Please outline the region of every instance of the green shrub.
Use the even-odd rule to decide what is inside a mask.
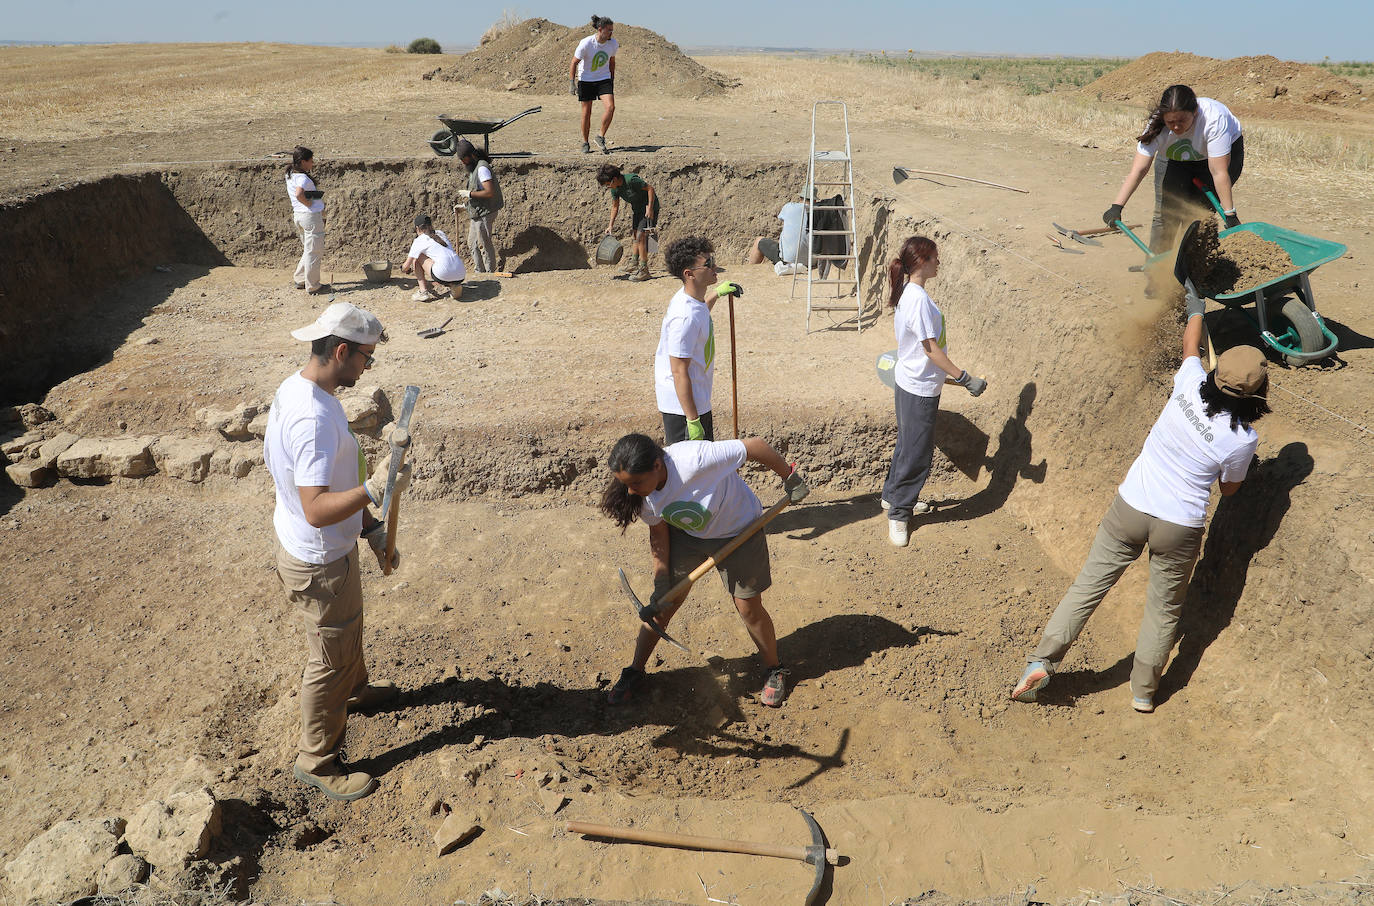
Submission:
[[[434,39],[426,37],[414,39],[408,46],[407,53],[424,54],[438,54],[442,53],[441,45]]]

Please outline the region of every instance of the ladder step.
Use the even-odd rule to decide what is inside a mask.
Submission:
[[[810,285],[848,285],[857,286],[857,279],[848,279],[846,280],[814,280],[810,281]]]
[[[849,156],[846,152],[836,150],[832,151],[816,151],[813,155],[813,159],[819,161],[830,161],[843,162],[849,160]]]
[[[849,186],[853,184],[848,181],[838,181],[836,182],[815,182],[811,185],[818,186]]]
[[[851,231],[847,230],[811,230],[812,235],[818,235],[822,236],[829,235],[851,235]]]
[[[842,205],[838,206],[832,205],[824,205],[816,204],[811,206],[814,211],[838,211],[843,210],[852,211],[854,207],[847,205]]]
[[[814,304],[808,307],[810,311],[844,311],[853,312],[858,310],[858,304],[842,306],[818,306]]]
[[[826,260],[854,260],[857,256],[850,254],[846,254],[844,255],[814,255],[810,256],[811,260],[817,261]]]

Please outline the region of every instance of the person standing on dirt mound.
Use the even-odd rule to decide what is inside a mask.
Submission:
[[[368,504],[380,506],[389,476],[387,458],[369,478],[363,453],[335,392],[341,387],[352,387],[372,364],[376,345],[387,338],[377,317],[344,301],[329,305],[314,323],[292,332],[294,338],[312,344],[306,366],[282,382],[272,402],[265,435],[264,459],[275,486],[274,526],[277,539],[277,573],[305,628],[308,655],[301,683],[301,732],[293,776],[337,801],[355,801],[376,790],[376,780],[365,772],[350,771],[341,758],[348,709],[373,707],[398,695],[391,682],[370,683],[362,649],[363,610],[358,547],[359,536],[367,540],[380,564],[386,558],[384,525],[367,512]],[[392,494],[400,494],[409,482],[411,465],[407,462],[398,474]],[[407,446],[409,436],[400,431],[392,442]],[[400,561],[397,553],[390,564],[394,569]]]
[[[490,158],[486,152],[477,150],[473,144],[464,139],[457,143],[455,152],[469,173],[469,186],[458,193],[469,214],[470,222],[468,241],[473,261],[473,271],[477,273],[490,273],[496,271],[497,266],[493,232],[495,215],[505,205],[500,185],[490,167]]]
[[[297,145],[292,152],[292,161],[286,172],[286,182],[293,215],[295,230],[303,245],[303,253],[294,272],[293,283],[296,289],[304,289],[311,294],[318,294],[331,288],[321,283],[321,264],[325,230],[323,191],[319,189],[314,177],[314,161],[312,149]]]
[[[1123,208],[1157,158],[1165,173],[1157,182],[1155,226],[1151,236],[1151,248],[1157,254],[1173,246],[1181,227],[1197,218],[1190,208],[1212,209],[1204,191],[1214,190],[1222,207],[1226,227],[1239,225],[1232,187],[1240,177],[1244,161],[1244,142],[1240,122],[1224,104],[1211,98],[1198,98],[1189,86],[1175,84],[1166,89],[1139,136],[1136,157],[1112,205],[1102,216],[1109,227],[1122,218]],[[1200,190],[1193,182],[1199,179],[1205,188]]]
[[[408,256],[400,269],[407,274],[416,273],[418,288],[411,301],[426,302],[440,298],[443,293],[435,290],[429,283],[433,281],[447,286],[454,300],[460,299],[466,272],[464,265],[446,234],[434,227],[432,220],[427,214],[417,214],[414,220],[416,236],[409,249]]]
[[[889,305],[895,308],[894,327],[898,344],[894,392],[898,435],[889,472],[883,487],[881,503],[888,512],[888,537],[893,546],[904,547],[908,545],[910,516],[928,512],[931,506],[918,498],[930,474],[933,455],[935,422],[944,383],[952,383],[963,387],[976,398],[986,389],[987,380],[971,375],[954,364],[948,355],[945,318],[925,290],[925,283],[937,275],[940,261],[936,244],[926,237],[913,236],[904,241],[897,258],[889,264],[890,292]]]
[[[711,400],[714,374],[715,343],[711,309],[721,296],[743,294],[743,288],[729,280],[712,285],[717,275],[712,243],[701,237],[685,237],[669,244],[665,250],[665,265],[682,280],[683,285],[671,299],[662,322],[660,340],[656,351],[654,376],[656,399],[663,423],[666,444],[687,440],[714,440]]]
[[[581,151],[590,154],[590,124],[593,101],[600,97],[603,107],[600,131],[596,138],[597,145],[603,153],[610,154],[606,142],[606,134],[614,116],[615,109],[614,94],[615,58],[619,42],[613,37],[614,23],[609,17],[593,15],[590,22],[595,32],[580,41],[572,56],[570,64],[570,91],[581,104]]]
[[[1016,701],[1035,701],[1099,604],[1127,568],[1148,546],[1150,577],[1131,675],[1132,707],[1139,712],[1151,712],[1161,676],[1177,636],[1178,623],[1190,575],[1201,548],[1211,485],[1218,480],[1222,496],[1234,495],[1245,478],[1259,441],[1251,425],[1270,411],[1266,401],[1268,382],[1265,356],[1257,347],[1239,346],[1224,351],[1209,374],[1198,357],[1203,339],[1203,300],[1190,294],[1183,338],[1183,360],[1169,398],[1104,517],[1082,570],[1058,605],[1011,696]]]
[[[650,279],[648,239],[650,233],[656,229],[659,215],[659,199],[653,187],[637,174],[625,174],[619,166],[607,163],[601,166],[596,177],[599,185],[610,190],[612,203],[609,222],[604,234],[614,236],[614,225],[619,213],[621,200],[627,201],[631,208],[633,246],[631,256],[622,269],[622,273],[629,273],[631,281],[640,282]]]
[[[638,517],[649,527],[649,540],[654,569],[654,592],[641,615],[665,629],[685,598],[670,602],[663,597],[671,588],[764,514],[762,504],[737,472],[748,460],[762,464],[780,476],[792,503],[800,502],[810,491],[801,473],[761,438],[712,442],[685,442],[662,448],[644,434],[629,434],[616,442],[606,462],[613,475],[603,493],[599,509],[623,530]],[[770,707],[780,706],[787,695],[786,670],[779,659],[774,623],[762,604],[762,594],[772,583],[765,532],[760,529],[720,562],[716,568],[763,660],[764,681],[759,701]],[[607,695],[612,706],[627,702],[640,690],[646,678],[645,667],[660,637],[646,626],[639,627],[632,661]]]

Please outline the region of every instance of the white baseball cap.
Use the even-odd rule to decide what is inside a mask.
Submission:
[[[335,302],[327,307],[314,323],[290,332],[295,339],[308,342],[332,336],[360,344],[375,344],[382,341],[384,333],[383,325],[374,315],[347,302]]]

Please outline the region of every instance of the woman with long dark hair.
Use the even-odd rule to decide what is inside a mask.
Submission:
[[[971,375],[954,364],[948,355],[945,319],[924,288],[927,281],[938,274],[939,260],[937,245],[927,237],[913,236],[904,241],[898,256],[889,265],[890,292],[889,305],[895,308],[894,327],[898,344],[894,393],[898,435],[890,469],[882,491],[882,505],[888,512],[890,543],[903,548],[909,543],[909,522],[913,513],[927,513],[931,506],[918,498],[930,473],[933,456],[935,420],[944,383],[955,383],[978,397],[988,385],[985,379]]]
[[[312,149],[297,145],[292,152],[292,160],[286,170],[286,184],[292,208],[295,230],[303,245],[303,252],[293,275],[293,284],[298,289],[304,289],[311,294],[318,294],[331,288],[321,283],[321,264],[325,230],[323,191],[319,189],[314,173],[314,159]]]
[[[1197,218],[1188,208],[1211,209],[1204,192],[1213,189],[1223,209],[1226,227],[1239,225],[1232,187],[1240,177],[1244,161],[1244,142],[1240,123],[1225,105],[1211,98],[1198,97],[1190,87],[1179,84],[1166,88],[1138,138],[1136,157],[1112,205],[1102,216],[1109,227],[1122,217],[1122,209],[1156,160],[1165,169],[1162,179],[1157,181],[1159,196],[1156,201],[1156,229],[1151,232],[1151,248],[1157,253],[1172,247],[1181,226]],[[1200,180],[1205,188],[1197,188],[1194,179]]]
[[[466,140],[459,140],[455,153],[468,171],[468,187],[458,193],[465,205],[470,219],[468,240],[475,273],[492,273],[497,267],[493,230],[496,214],[504,205],[501,187],[490,166],[490,156]]]
[[[624,531],[636,518],[648,525],[655,589],[641,616],[665,629],[685,598],[670,601],[663,598],[672,587],[762,515],[762,504],[737,472],[748,460],[762,464],[784,479],[784,489],[795,504],[810,492],[800,472],[761,438],[721,441],[687,441],[662,448],[644,434],[629,434],[616,442],[606,461],[612,475],[602,495],[599,509]],[[774,623],[762,603],[762,594],[772,583],[765,532],[759,530],[715,566],[762,658],[765,677],[759,701],[770,707],[779,707],[786,696],[786,670],[779,659]],[[625,668],[607,698],[612,705],[631,700],[645,680],[645,666],[660,637],[646,626],[639,627],[631,666]]]
[[[1268,380],[1265,356],[1252,346],[1237,346],[1222,352],[1213,371],[1207,373],[1200,362],[1200,347],[1203,341],[1203,300],[1190,294],[1183,340],[1183,358],[1168,399],[1106,513],[1081,572],[1059,603],[1011,696],[1013,700],[1031,703],[1048,683],[1094,611],[1128,566],[1149,547],[1149,582],[1131,675],[1132,707],[1139,712],[1152,712],[1160,678],[1172,649],[1191,572],[1201,548],[1212,483],[1219,482],[1222,496],[1234,495],[1245,478],[1259,441],[1251,425],[1270,411],[1266,401]]]

